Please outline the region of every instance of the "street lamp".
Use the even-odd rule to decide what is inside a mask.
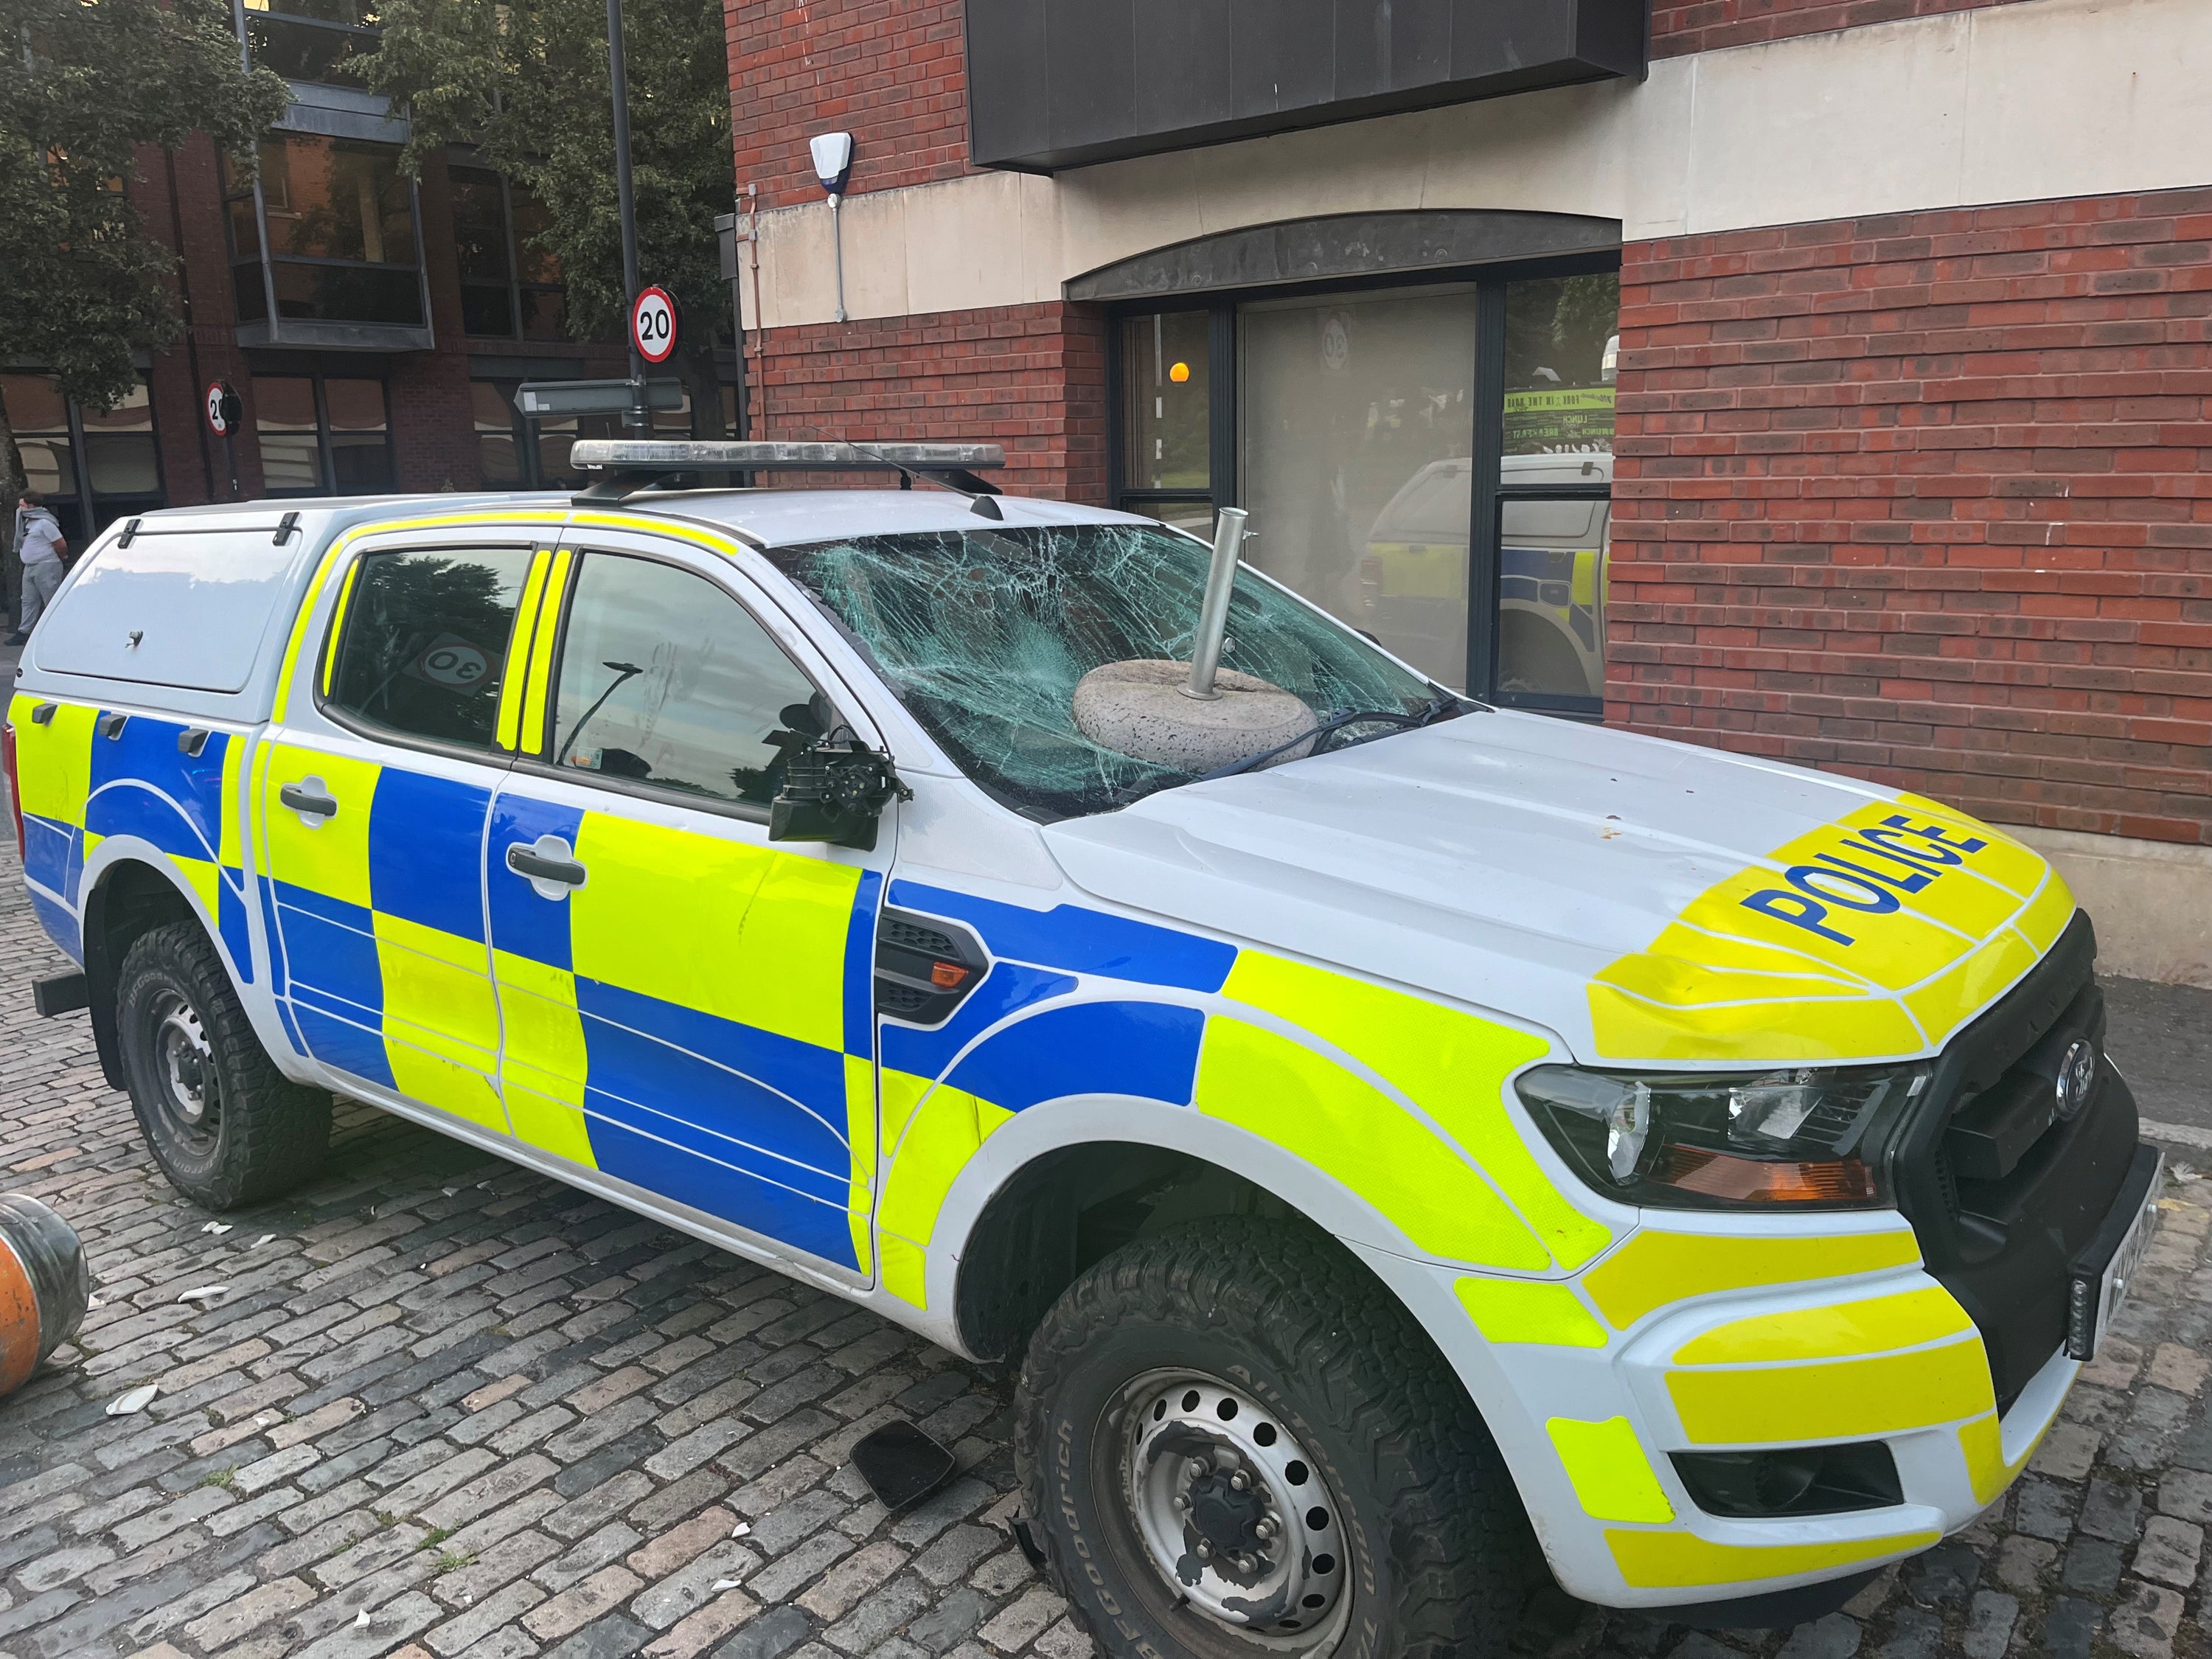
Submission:
[[[819,134],[810,140],[810,149],[817,176],[826,192],[832,214],[836,290],[836,302],[834,320],[842,324],[848,320],[842,277],[841,201],[847,186],[854,159],[854,138],[848,131]]]

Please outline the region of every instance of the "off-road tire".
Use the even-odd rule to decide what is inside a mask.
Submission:
[[[166,1177],[179,1192],[205,1207],[220,1211],[246,1206],[284,1192],[313,1175],[328,1152],[332,1101],[328,1092],[292,1083],[279,1072],[252,1029],[216,951],[198,924],[185,921],[150,930],[132,943],[118,975],[116,994],[117,1033],[133,1108],[145,1140]],[[204,1034],[218,1103],[211,1132],[189,1135],[163,1108],[166,1065],[157,1053],[163,1006],[184,1003]]]
[[[1337,1500],[1349,1607],[1327,1659],[1493,1659],[1504,1654],[1532,1580],[1533,1537],[1507,1468],[1471,1398],[1422,1330],[1392,1295],[1326,1238],[1293,1223],[1224,1218],[1133,1243],[1109,1255],[1079,1278],[1043,1319],[1029,1346],[1017,1399],[1016,1452],[1032,1538],[1058,1586],[1107,1654],[1129,1659],[1266,1659],[1267,1648],[1178,1603],[1145,1552],[1115,1470],[1122,1437],[1101,1419],[1133,1377],[1182,1365],[1228,1381],[1279,1419],[1319,1468]]]

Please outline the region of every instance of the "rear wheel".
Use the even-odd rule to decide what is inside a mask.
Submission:
[[[1035,1534],[1064,1592],[1109,1653],[1158,1659],[1255,1659],[1261,1654],[1356,1659],[1409,1655],[1474,1659],[1502,1654],[1522,1605],[1529,1550],[1526,1521],[1504,1463],[1465,1390],[1409,1315],[1325,1240],[1290,1224],[1231,1218],[1132,1243],[1083,1274],[1048,1315],[1030,1344],[1018,1405],[1017,1443]]]
[[[277,1071],[252,1028],[215,948],[196,923],[177,923],[151,930],[136,939],[125,958],[117,988],[117,1029],[130,1096],[143,1133],[163,1173],[179,1191],[209,1208],[222,1210],[249,1204],[285,1190],[314,1173],[327,1151],[332,1104],[328,1093],[291,1083]]]

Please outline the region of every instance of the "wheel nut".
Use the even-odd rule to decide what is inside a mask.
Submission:
[[[1255,1571],[1257,1565],[1256,1559],[1249,1553],[1238,1556],[1237,1565],[1240,1572],[1249,1575]]]
[[[1185,1471],[1187,1477],[1193,1480],[1199,1479],[1209,1472],[1210,1466],[1206,1460],[1194,1457],[1187,1462]]]
[[[1249,1489],[1250,1483],[1249,1476],[1241,1470],[1231,1475],[1230,1484],[1233,1491],[1242,1492]]]
[[[1277,1528],[1272,1520],[1261,1519],[1255,1524],[1255,1534],[1262,1540],[1272,1540],[1276,1534]]]
[[[1190,1500],[1185,1496],[1177,1493],[1170,1500],[1172,1508],[1178,1512],[1187,1511],[1190,1506]]]
[[[1197,1541],[1195,1553],[1202,1559],[1210,1559],[1213,1553],[1212,1547],[1208,1540],[1201,1539]]]

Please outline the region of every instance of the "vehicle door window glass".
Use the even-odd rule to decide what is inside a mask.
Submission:
[[[594,553],[582,562],[562,641],[554,726],[556,764],[722,802],[767,805],[780,786],[786,751],[800,736],[819,734],[830,721],[829,706],[760,624],[732,595],[696,574],[645,559]]]
[[[326,702],[348,714],[404,735],[477,748],[492,747],[505,656],[531,553],[517,549],[373,553],[362,556],[342,623]]]

